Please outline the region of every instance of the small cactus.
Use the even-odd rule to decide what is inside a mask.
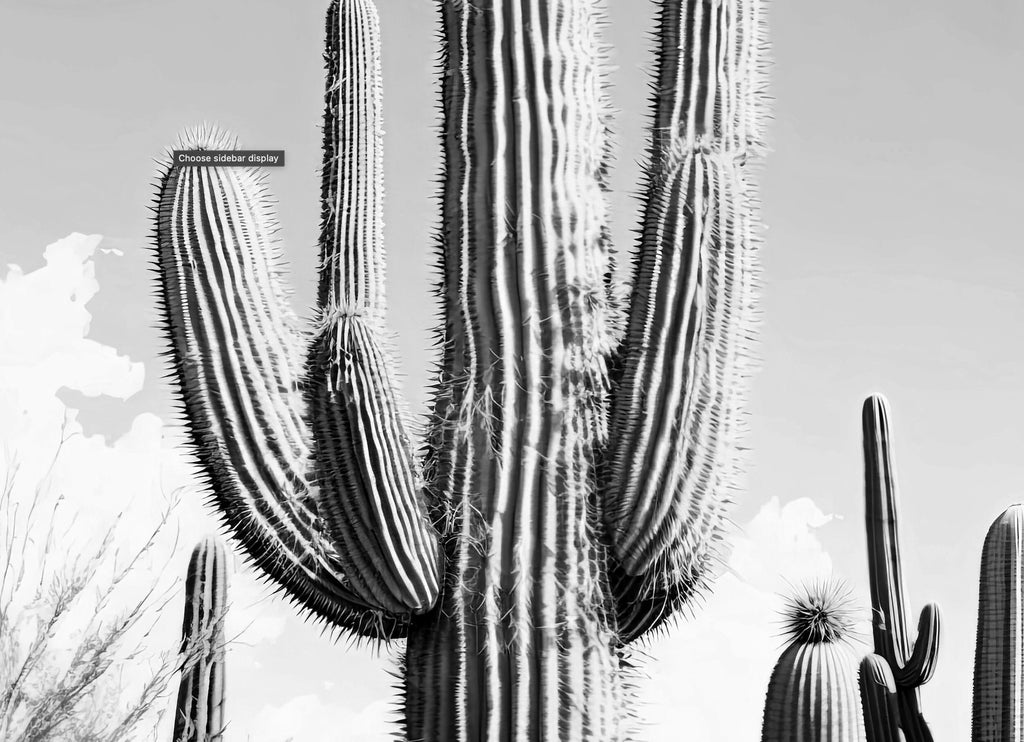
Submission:
[[[858,685],[857,658],[848,642],[853,624],[846,591],[839,583],[825,583],[809,587],[805,593],[789,600],[784,610],[784,626],[790,642],[773,670],[767,691],[761,742],[861,742],[865,740]]]
[[[891,455],[888,402],[881,395],[873,395],[864,402],[862,418],[865,466],[866,506],[865,510],[875,653],[889,663],[897,693],[901,728],[908,742],[932,742],[932,735],[920,709],[920,687],[930,679],[934,671],[940,639],[940,618],[938,606],[930,603],[921,611],[916,642],[912,641],[907,626],[908,605],[903,591],[898,520],[898,493]]]
[[[1024,738],[1024,575],[1024,506],[1017,504],[1007,509],[991,526],[985,540],[981,565],[979,606],[974,678],[972,742],[1021,742]]]
[[[192,553],[186,577],[186,595],[181,646],[182,674],[178,692],[173,735],[174,742],[223,742],[224,722],[225,665],[224,618],[226,610],[227,575],[224,547],[215,537],[207,537],[198,543]]]

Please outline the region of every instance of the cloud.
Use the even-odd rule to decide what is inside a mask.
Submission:
[[[377,742],[395,738],[401,727],[395,722],[395,707],[393,702],[388,700],[377,701],[359,710],[354,710],[341,703],[326,702],[318,695],[311,694],[295,697],[281,704],[266,707],[256,717],[251,726],[253,734],[238,728],[232,730],[235,739],[257,742],[285,742],[290,739],[296,742],[336,742],[342,738],[347,742]]]
[[[101,237],[73,234],[46,247],[44,266],[28,274],[12,265],[0,280],[0,482],[11,481],[10,502],[4,524],[16,527],[16,538],[26,546],[20,561],[25,573],[24,586],[83,555],[93,554],[113,528],[112,554],[97,574],[96,585],[101,585],[136,555],[179,497],[168,524],[119,585],[113,605],[100,615],[110,619],[156,586],[156,596],[171,596],[164,612],[143,622],[131,640],[145,642],[148,653],[117,669],[129,690],[146,680],[164,652],[174,652],[180,635],[181,599],[177,585],[193,542],[215,526],[199,504],[190,463],[181,454],[180,432],[169,430],[158,416],[148,411],[135,417],[126,433],[112,441],[101,435],[85,435],[76,413],[57,397],[61,389],[72,389],[88,396],[110,398],[113,405],[139,392],[145,380],[144,365],[89,337],[91,315],[86,306],[99,292],[94,261]],[[55,649],[69,649],[96,609],[92,590],[83,594],[52,644]],[[34,592],[26,587],[11,596],[15,609],[32,611]],[[54,538],[48,543],[44,535],[52,525]],[[117,260],[118,253],[111,251],[103,259]],[[246,621],[247,611],[241,610],[236,620]],[[243,595],[250,578],[240,579]]]

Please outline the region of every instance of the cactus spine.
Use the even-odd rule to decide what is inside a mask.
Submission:
[[[186,578],[185,603],[181,648],[182,672],[177,699],[173,735],[174,742],[222,742],[225,725],[224,711],[225,677],[224,656],[225,652],[224,621],[227,605],[227,575],[224,548],[216,538],[208,537],[196,545],[191,555]]]
[[[1024,738],[1024,506],[1018,504],[1010,507],[991,525],[985,540],[981,566],[979,610],[975,662],[972,729],[972,742],[1021,742]]]
[[[405,731],[409,741],[622,740],[621,648],[663,623],[705,587],[736,465],[736,442],[752,325],[755,196],[744,167],[762,148],[764,45],[761,0],[661,0],[657,72],[643,220],[629,307],[620,307],[607,232],[604,196],[608,154],[597,0],[441,0],[443,152],[438,294],[443,314],[436,395],[421,460],[416,454],[386,348],[378,26],[372,0],[335,0],[328,11],[318,318],[308,352],[284,300],[265,182],[252,170],[168,166],[159,180],[156,242],[164,325],[196,452],[223,517],[250,558],[313,615],[371,640],[408,636],[404,689]],[[214,148],[232,144],[221,134],[186,134],[184,146]]]
[[[890,442],[888,403],[883,396],[873,395],[865,401],[862,414],[866,489],[866,523],[871,596],[873,611],[872,625],[875,653],[889,663],[897,690],[900,726],[908,742],[931,742],[932,735],[920,709],[920,688],[933,674],[939,646],[940,618],[937,604],[929,604],[921,611],[916,642],[912,642],[907,625],[908,609],[903,590],[898,521],[898,495]]]
[[[786,630],[791,639],[772,672],[767,693],[762,731],[762,742],[863,742],[865,738],[858,687],[857,659],[847,642],[851,624],[842,589],[834,584],[812,586],[805,594],[792,598],[784,611]]]

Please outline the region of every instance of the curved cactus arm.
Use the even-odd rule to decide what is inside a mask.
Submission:
[[[1024,587],[1024,505],[1016,503],[1003,512],[992,524],[987,532],[982,553],[979,586],[979,598],[973,685],[972,718],[972,742],[1021,742],[1024,738]]]
[[[427,611],[437,599],[440,582],[440,547],[436,533],[427,516],[419,467],[412,448],[406,411],[400,402],[393,374],[394,363],[382,343],[385,333],[384,254],[382,244],[382,165],[380,40],[376,8],[371,0],[334,0],[328,10],[325,57],[327,72],[324,123],[324,149],[319,296],[320,326],[312,345],[307,371],[314,449],[314,478],[319,488],[319,504],[353,589],[367,602],[397,613]]]
[[[185,601],[181,648],[182,670],[177,699],[173,735],[174,742],[222,742],[224,729],[225,671],[224,659],[225,651],[224,621],[227,608],[227,574],[225,549],[216,538],[208,537],[197,544],[192,552],[186,576]]]
[[[894,678],[898,687],[917,687],[929,681],[933,675],[936,667],[941,634],[940,612],[937,604],[931,603],[923,608],[919,618],[917,635],[911,655],[904,666],[894,671]]]
[[[763,3],[758,0],[663,0],[660,11],[658,65],[644,216],[639,247],[633,264],[633,293],[626,332],[616,363],[619,377],[613,395],[603,499],[606,523],[615,555],[625,573],[641,578],[630,590],[654,595],[672,584],[680,600],[687,600],[702,583],[736,472],[736,444],[745,377],[749,369],[748,344],[755,324],[752,311],[757,197],[746,176],[747,159],[761,152],[766,64]]]
[[[899,712],[895,681],[888,663],[878,655],[870,654],[861,661],[859,671],[859,682],[867,742],[901,742],[905,739],[899,728]]]
[[[315,464],[320,492],[320,511],[331,528],[336,548],[353,588],[361,595],[395,613],[430,609],[438,595],[440,570],[437,537],[425,516],[423,507],[417,495],[418,485],[411,449],[393,391],[388,383],[389,369],[386,356],[374,340],[372,331],[359,317],[342,317],[322,332],[315,343],[309,371],[317,378],[309,385],[310,416],[316,442]]]
[[[922,613],[919,628],[924,630],[913,650],[907,624],[908,609],[903,590],[898,515],[898,491],[892,458],[888,401],[880,395],[873,395],[864,402],[862,413],[866,498],[865,511],[873,618],[872,626],[875,652],[889,663],[896,681],[900,704],[902,728],[909,742],[931,742],[932,736],[920,711],[919,686],[930,678],[937,656],[939,636],[939,614],[936,606],[931,606]]]
[[[325,535],[306,479],[310,444],[299,380],[303,337],[295,328],[277,263],[279,254],[273,238],[276,226],[263,177],[254,169],[182,167],[168,162],[159,179],[155,243],[162,323],[195,454],[202,465],[214,504],[252,561],[313,614],[369,636],[384,637],[402,633],[406,619],[383,612],[353,591]],[[222,132],[209,129],[185,133],[179,142],[180,149],[228,149],[238,144]]]

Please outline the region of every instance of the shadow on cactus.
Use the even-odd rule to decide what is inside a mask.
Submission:
[[[633,258],[631,298],[616,285],[604,203],[609,152],[598,4],[595,0],[440,2],[443,167],[437,256],[440,356],[427,435],[417,447],[387,345],[382,208],[381,99],[377,15],[371,0],[341,0],[328,8],[318,316],[310,333],[299,329],[285,299],[266,180],[256,170],[168,166],[160,176],[156,217],[156,264],[165,335],[194,444],[216,506],[247,556],[310,614],[365,639],[408,638],[403,680],[405,732],[409,740],[618,740],[624,736],[623,647],[655,630],[706,589],[735,476],[753,313],[756,196],[746,178],[746,163],[761,152],[765,48],[760,0],[659,2],[655,81],[640,240]],[[227,135],[203,130],[184,135],[181,148],[235,147]]]

